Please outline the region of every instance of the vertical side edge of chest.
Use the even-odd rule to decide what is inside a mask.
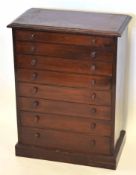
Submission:
[[[17,65],[16,67],[16,50],[15,43],[16,39],[15,30],[13,27],[12,31],[12,35],[13,45],[13,55],[14,69],[15,83],[15,91],[16,105],[16,113],[17,123],[18,137],[18,143],[19,143],[21,139],[20,137],[21,133],[20,135],[21,129],[21,121],[19,115],[20,117],[20,112],[18,106],[18,99],[17,98],[18,92],[17,88],[18,90],[17,86],[16,69]]]

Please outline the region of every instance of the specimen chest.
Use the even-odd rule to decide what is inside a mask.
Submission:
[[[13,36],[14,60],[15,75],[16,95],[17,119],[18,133],[18,142],[16,146],[16,155],[20,156],[44,159],[94,166],[115,169],[122,149],[125,138],[125,119],[123,105],[124,100],[125,72],[127,52],[127,26],[131,18],[126,15],[71,11],[55,10],[33,8],[28,10],[19,17],[8,26],[12,28]]]

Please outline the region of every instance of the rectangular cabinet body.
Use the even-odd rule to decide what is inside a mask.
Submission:
[[[131,18],[127,15],[107,14],[101,13],[81,12],[39,9],[34,8],[29,10],[7,26],[12,28],[13,34],[14,60],[16,92],[17,112],[18,142],[16,145],[16,155],[20,156],[67,162],[71,163],[115,169],[121,153],[125,138],[125,120],[123,112],[123,106],[125,75],[125,65],[127,54],[127,26]]]

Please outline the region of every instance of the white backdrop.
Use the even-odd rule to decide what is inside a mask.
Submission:
[[[128,48],[129,52],[129,63],[127,66],[127,70],[128,80],[126,81],[128,89],[126,93],[126,99],[127,103],[126,110],[128,118],[127,131],[128,136],[134,138],[136,135],[136,94],[136,77],[135,79],[136,71],[136,7],[135,0],[76,0],[21,0],[23,1],[15,0],[5,0],[1,1],[0,10],[0,128],[11,127],[15,132],[16,128],[15,103],[14,90],[14,78],[13,61],[12,44],[12,40],[11,29],[6,28],[7,24],[8,24],[18,16],[26,10],[33,7],[47,8],[58,9],[72,9],[76,10],[104,12],[117,13],[122,13],[131,15],[133,18],[129,26],[129,44]],[[13,136],[15,143],[16,141],[16,136]],[[7,136],[9,135],[7,132]]]

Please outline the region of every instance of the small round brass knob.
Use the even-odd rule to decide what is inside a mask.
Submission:
[[[92,39],[92,44],[95,44],[96,43],[96,39]]]
[[[36,65],[37,61],[36,59],[32,59],[31,61],[31,65],[34,66]]]
[[[32,34],[31,35],[31,40],[34,40],[36,35],[34,33]]]
[[[33,135],[37,138],[40,138],[40,133],[36,133]]]
[[[33,87],[32,92],[34,94],[36,94],[38,91],[38,87]]]
[[[92,108],[91,111],[92,113],[96,113],[96,108]]]
[[[33,109],[34,108],[37,108],[39,106],[39,102],[38,101],[34,101],[32,104]]]
[[[34,118],[34,122],[37,123],[39,122],[40,118],[38,115],[35,115]]]
[[[34,53],[36,49],[35,45],[34,47],[33,45],[30,49],[31,52]]]
[[[96,96],[96,94],[94,92],[91,96],[91,99],[94,100],[95,100]]]
[[[38,75],[35,71],[32,75],[32,80],[36,80]]]
[[[96,58],[96,51],[92,51],[91,54],[91,58]]]
[[[95,129],[96,127],[96,123],[91,123],[90,127],[92,128],[90,129]]]
[[[94,71],[96,70],[96,65],[94,64],[91,65],[91,70]]]

